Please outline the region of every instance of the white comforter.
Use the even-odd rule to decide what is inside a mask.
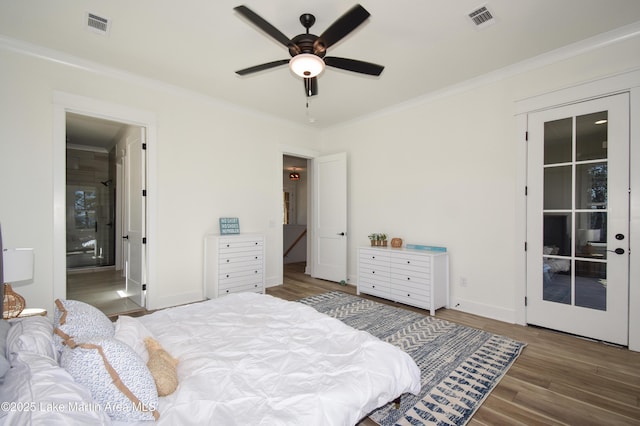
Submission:
[[[406,392],[417,393],[420,388],[420,371],[410,356],[393,346],[383,342],[368,333],[356,330],[305,305],[255,293],[242,293],[200,303],[164,310],[139,318],[143,323],[172,355],[179,359],[178,371],[179,387],[175,393],[160,399],[160,425],[324,425],[352,425],[376,408]]]

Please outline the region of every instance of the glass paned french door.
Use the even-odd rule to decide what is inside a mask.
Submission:
[[[628,95],[623,94],[529,114],[527,225],[527,322],[563,331],[626,345],[628,321],[628,202],[629,174]]]

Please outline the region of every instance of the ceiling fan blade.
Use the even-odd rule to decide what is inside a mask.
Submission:
[[[288,47],[292,44],[289,38],[271,24],[258,15],[246,6],[242,5],[234,8],[236,11],[245,17],[255,25],[259,28],[265,32],[277,41],[287,47]]]
[[[340,17],[323,32],[314,43],[314,50],[316,54],[323,52],[332,45],[336,43],[365,21],[370,15],[370,13],[360,5],[357,4]]]
[[[265,70],[279,66],[289,63],[289,59],[284,59],[271,62],[258,65],[240,70],[235,72],[240,75],[245,75]]]
[[[380,75],[384,69],[384,66],[379,65],[363,61],[337,57],[325,57],[324,60],[326,65],[332,67],[354,72],[376,76]]]
[[[317,77],[314,77],[310,78],[304,78],[305,95],[308,97],[314,96],[318,94],[318,88]]]

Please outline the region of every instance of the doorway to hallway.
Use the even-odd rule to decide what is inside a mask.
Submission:
[[[303,264],[306,270],[308,232],[307,232],[308,202],[308,172],[307,159],[283,154],[283,264]]]

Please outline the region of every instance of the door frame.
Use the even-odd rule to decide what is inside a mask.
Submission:
[[[312,261],[314,253],[314,249],[315,233],[312,225],[313,221],[313,206],[316,195],[313,183],[314,181],[312,170],[308,169],[307,176],[307,189],[308,193],[307,212],[307,249],[305,273],[313,276],[314,266]],[[285,145],[283,144],[279,146],[280,158],[279,169],[281,177],[283,165],[283,156],[286,155],[307,159],[309,165],[309,161],[321,155],[319,151],[312,150],[300,147]],[[279,245],[276,249],[279,253],[283,253],[283,226],[280,222]],[[284,283],[283,262],[279,262],[280,267],[279,278],[280,284]]]
[[[53,175],[53,256],[52,263],[53,299],[66,299],[66,293],[66,147],[66,114],[70,112],[124,123],[146,128],[147,140],[147,188],[156,187],[157,177],[156,165],[157,161],[155,148],[157,139],[156,117],[154,113],[126,106],[63,92],[53,91],[53,126],[52,149]],[[154,191],[147,191],[146,231],[148,240],[155,241],[156,229],[156,199],[153,195]],[[147,283],[156,283],[157,274],[156,267],[157,251],[155,245],[151,244],[146,247],[147,253],[146,271]],[[146,308],[153,308],[153,285],[147,287]]]
[[[523,255],[516,257],[516,270],[521,284],[514,289],[516,323],[526,326],[526,308],[525,303],[527,278],[525,245],[526,239],[527,216],[526,212],[527,154],[526,132],[528,125],[528,114],[535,112],[625,92],[629,92],[630,133],[630,164],[640,164],[640,120],[633,117],[640,117],[640,70],[633,70],[520,100],[515,102],[516,118],[517,164],[522,165],[518,169],[516,180],[516,188],[521,194],[516,200],[516,227],[517,237],[513,248]],[[630,168],[630,206],[629,247],[639,247],[639,249],[629,251],[629,277],[630,281],[629,292],[629,350],[640,351],[640,286],[640,221],[640,168]]]

